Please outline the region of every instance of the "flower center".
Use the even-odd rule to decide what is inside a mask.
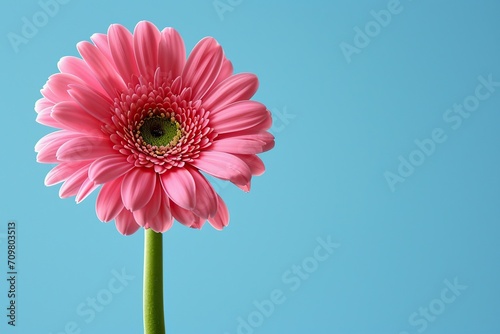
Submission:
[[[163,147],[176,145],[182,134],[180,124],[175,119],[173,115],[169,117],[163,113],[159,115],[151,115],[140,122],[138,126],[138,130],[136,136],[140,136],[145,143],[152,146]]]

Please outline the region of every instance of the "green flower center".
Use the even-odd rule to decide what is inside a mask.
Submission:
[[[180,125],[173,116],[169,118],[163,113],[160,115],[151,116],[141,121],[139,125],[138,135],[141,136],[144,142],[152,146],[162,147],[176,145],[182,133],[181,130]]]

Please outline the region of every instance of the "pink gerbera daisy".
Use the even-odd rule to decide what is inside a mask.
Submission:
[[[96,203],[97,217],[104,222],[115,220],[118,231],[127,236],[142,227],[163,233],[172,226],[174,219],[189,227],[200,228],[207,220],[216,230],[228,225],[229,215],[225,204],[201,172],[233,183],[248,192],[252,175],[261,175],[265,168],[258,154],[274,147],[274,137],[267,131],[271,125],[271,114],[263,104],[249,100],[257,90],[258,82],[256,75],[247,73],[235,74],[220,45],[211,37],[204,38],[196,45],[187,59],[183,41],[177,31],[169,27],[160,32],[151,22],[141,21],[135,28],[133,34],[119,24],[111,25],[107,34],[95,34],[91,37],[92,43],[80,42],[77,47],[82,59],[75,57],[63,57],[58,64],[60,72],[51,76],[41,91],[43,97],[36,102],[37,122],[60,129],[43,137],[35,147],[38,162],[57,164],[46,176],[45,183],[48,186],[63,182],[59,193],[61,198],[76,196],[76,201],[80,202],[101,185]]]

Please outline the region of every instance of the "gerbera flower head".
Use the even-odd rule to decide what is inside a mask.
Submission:
[[[99,219],[105,222],[115,220],[118,231],[126,235],[134,233],[141,227],[163,233],[172,226],[174,220],[193,228],[200,228],[207,221],[218,230],[228,225],[229,215],[226,205],[202,173],[229,181],[245,191],[250,191],[251,176],[264,173],[264,164],[257,155],[274,147],[274,137],[267,131],[271,125],[271,115],[264,104],[250,100],[258,88],[257,76],[249,73],[233,74],[232,65],[215,39],[210,37],[203,38],[194,48],[187,59],[184,43],[178,32],[171,27],[160,31],[151,22],[141,21],[132,33],[119,24],[111,25],[107,34],[94,34],[91,38],[92,42],[80,42],[77,47],[81,57],[63,57],[58,64],[60,72],[51,76],[41,91],[43,97],[36,102],[37,122],[58,129],[42,138],[35,146],[38,162],[57,164],[46,176],[45,184],[49,186],[63,182],[59,192],[61,198],[75,196],[78,203],[100,187],[96,202],[96,212]]]

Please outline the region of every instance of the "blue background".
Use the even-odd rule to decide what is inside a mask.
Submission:
[[[439,2],[402,0],[384,27],[373,23],[374,13],[391,7],[391,1],[277,1],[221,0],[227,11],[218,14],[212,0],[170,1],[68,1],[15,52],[7,34],[21,34],[24,16],[29,20],[43,9],[38,1],[5,2],[1,12],[2,140],[0,227],[0,327],[1,333],[142,333],[142,288],[143,230],[129,237],[120,236],[113,224],[100,223],[95,214],[95,193],[77,206],[72,199],[58,199],[58,186],[47,188],[42,183],[51,166],[36,164],[33,147],[39,138],[52,130],[35,123],[34,104],[47,77],[57,71],[56,63],[64,55],[77,55],[75,44],[117,22],[132,30],[139,20],[150,20],[160,28],[173,26],[181,33],[189,50],[204,36],[213,35],[223,46],[236,71],[257,73],[261,84],[255,99],[264,102],[275,116],[276,149],[262,155],[268,169],[264,175],[253,179],[253,190],[247,194],[228,184],[215,185],[229,206],[232,223],[221,233],[206,225],[201,231],[188,229],[178,223],[164,235],[165,293],[167,333],[396,333],[500,333],[499,252],[500,218],[500,87],[496,87],[455,130],[443,117],[453,105],[472,101],[481,76],[500,81],[500,3],[496,0]],[[7,221],[17,221],[18,318],[16,328],[7,325],[6,244]],[[388,171],[397,175],[401,157],[408,160],[412,154],[419,164],[391,188],[385,176]],[[426,141],[438,127],[447,139],[420,157],[415,140]],[[317,260],[318,238],[336,243],[332,255],[321,249],[321,262]],[[341,48],[342,42],[357,47],[357,52],[346,57]],[[120,286],[112,277],[123,270],[129,278]],[[99,311],[91,311],[88,301],[100,297]],[[370,29],[370,37],[358,37],[355,28]],[[307,275],[292,272],[294,266],[306,266]],[[273,293],[281,293],[280,303],[268,301]],[[254,301],[268,308],[260,312]],[[452,284],[459,285],[458,291],[446,287]]]

